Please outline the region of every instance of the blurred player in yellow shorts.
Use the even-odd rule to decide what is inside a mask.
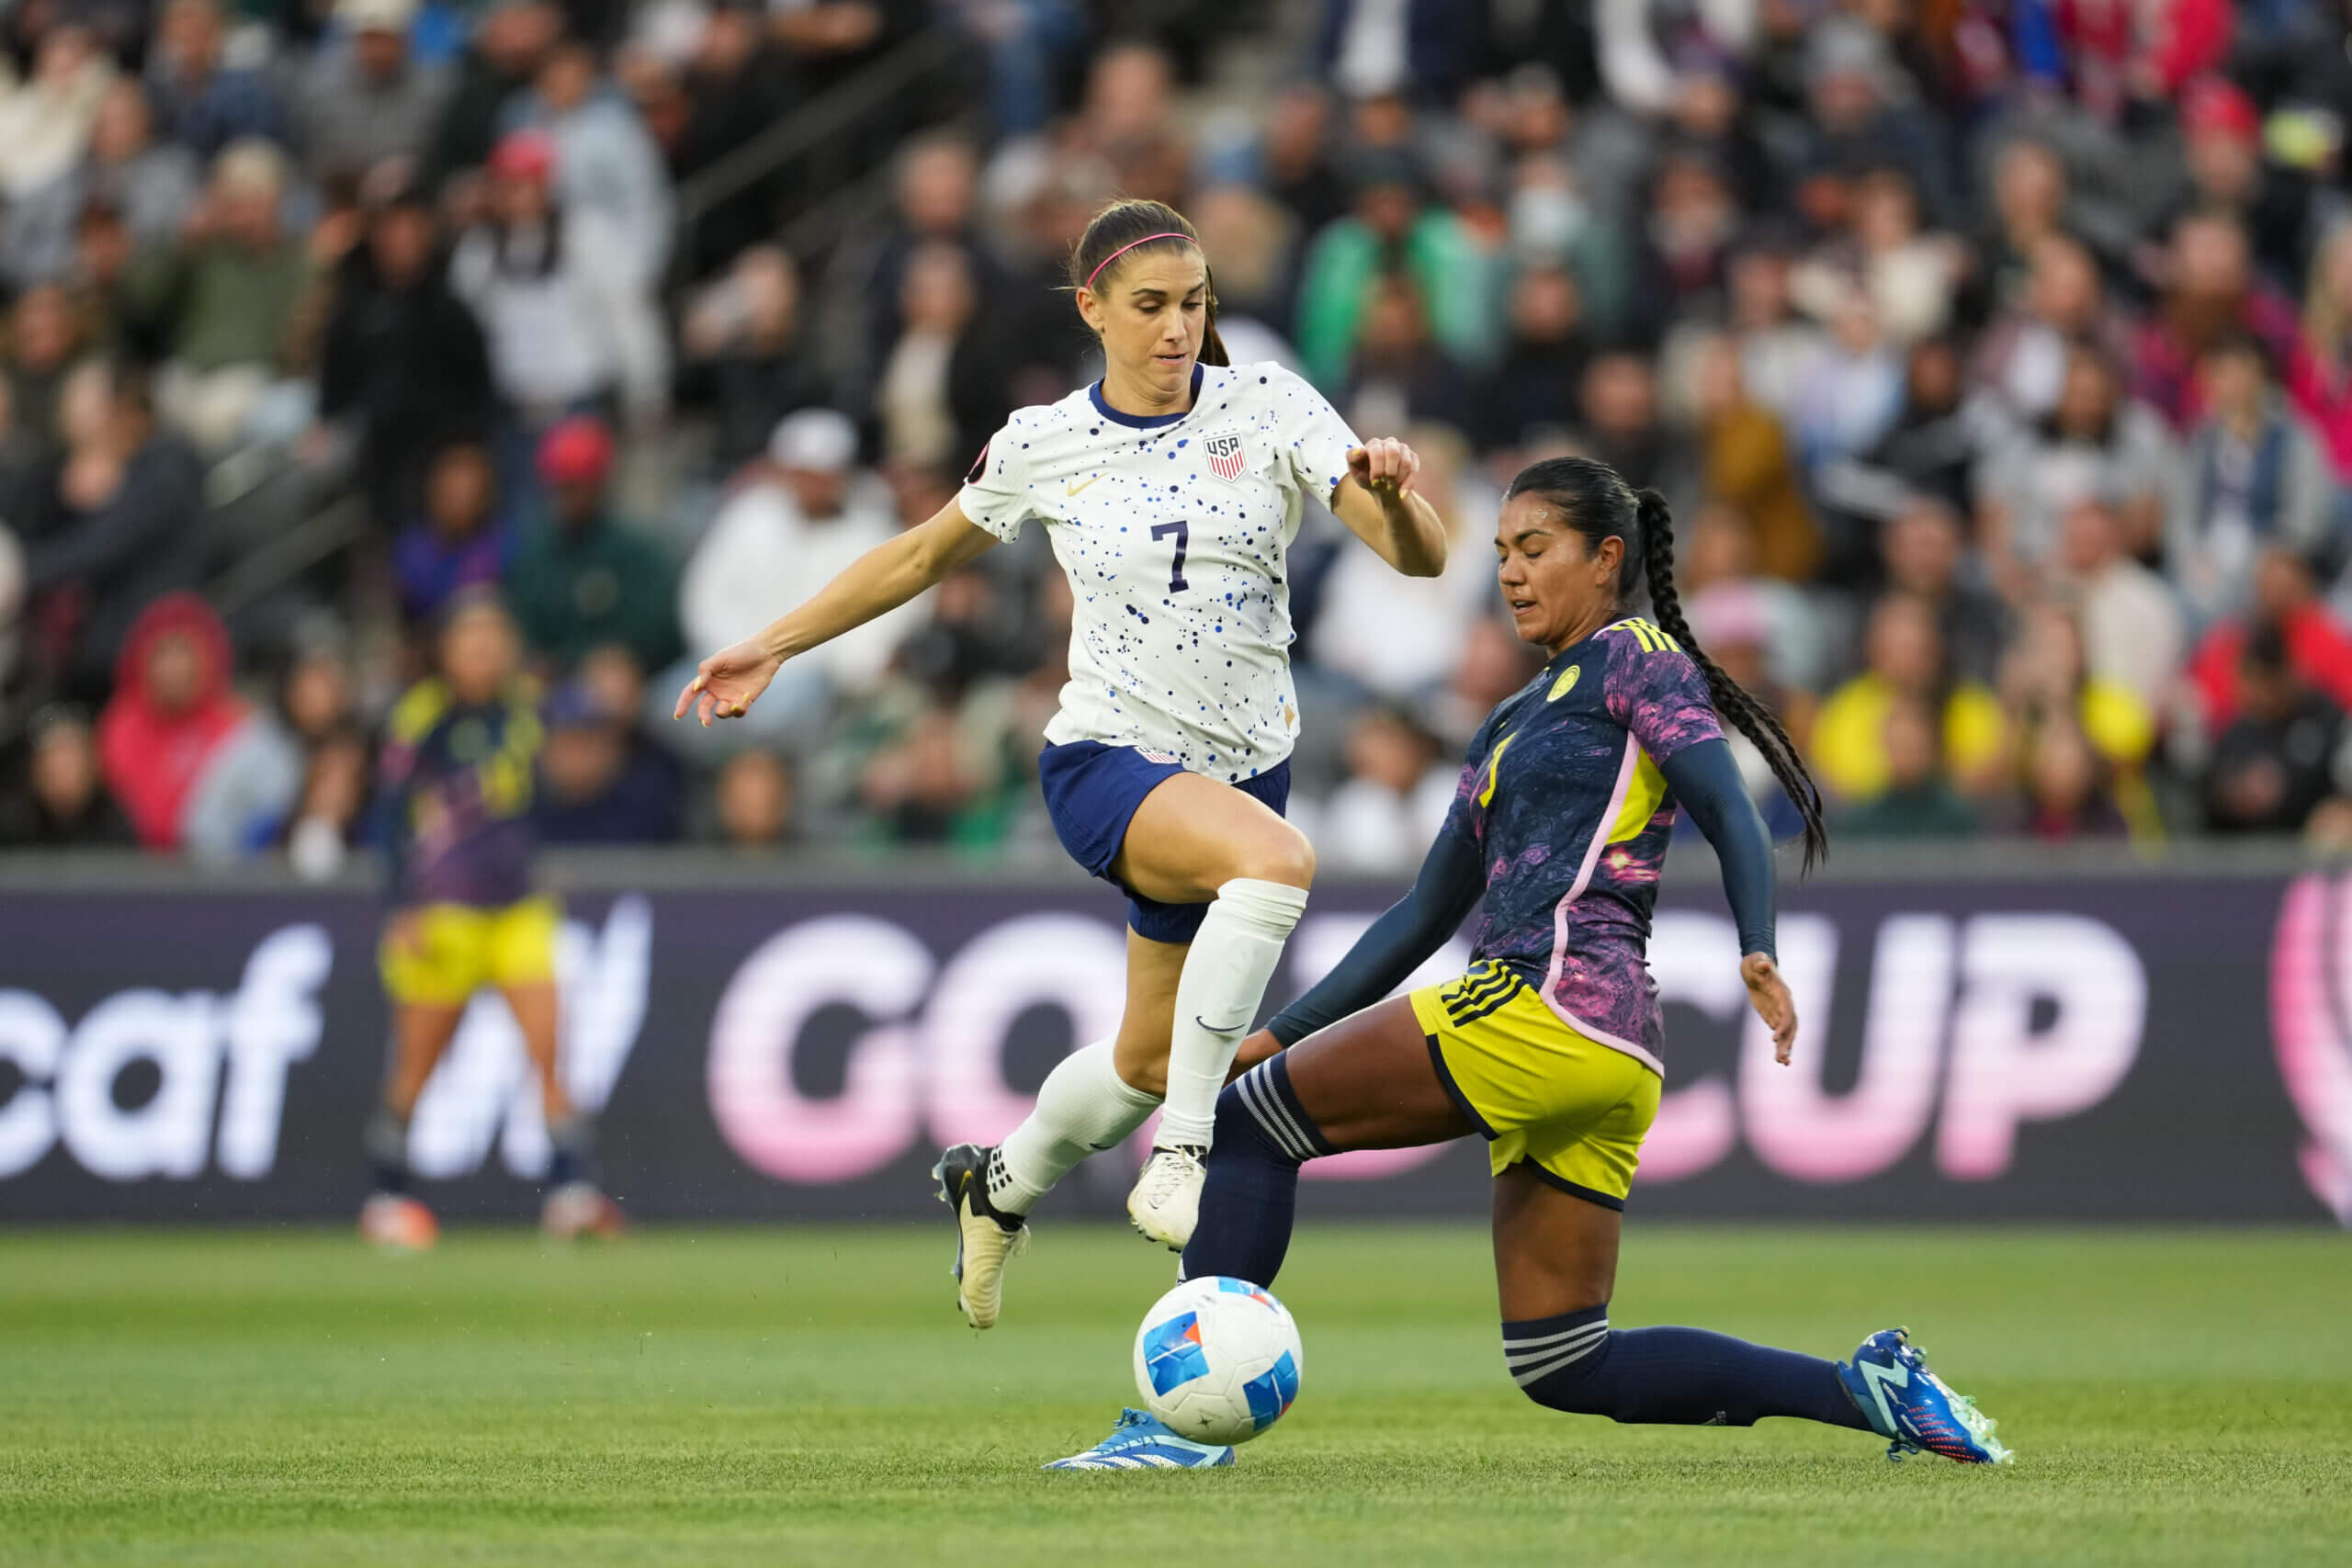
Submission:
[[[571,1102],[558,1074],[557,902],[531,887],[536,842],[529,817],[542,727],[518,668],[519,643],[510,616],[492,594],[470,592],[453,602],[438,637],[438,673],[406,692],[390,715],[380,771],[381,798],[393,870],[393,904],[379,960],[392,1018],[392,1062],[367,1143],[377,1184],[360,1216],[363,1235],[379,1246],[428,1247],[438,1234],[433,1214],[412,1193],[407,1151],[410,1115],[476,992],[494,988],[509,1005],[538,1077],[554,1156],[542,1220],[550,1234],[566,1237],[618,1229],[620,1213],[592,1179],[593,1126]]]
[[[554,946],[561,912],[555,899],[539,895],[503,908],[481,908],[455,903],[437,903],[409,908],[387,933],[379,956],[387,994],[398,1005],[463,1007],[478,990],[490,986],[503,992],[554,983]]]

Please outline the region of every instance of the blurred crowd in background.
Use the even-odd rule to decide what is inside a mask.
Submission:
[[[1047,844],[1033,761],[1063,672],[1069,596],[1036,530],[897,613],[790,665],[748,721],[706,731],[667,717],[694,660],[788,609],[857,554],[937,509],[1012,408],[1057,399],[1100,371],[1060,281],[1063,256],[1093,209],[1115,194],[1169,200],[1201,228],[1233,358],[1293,364],[1364,434],[1410,439],[1454,547],[1442,578],[1398,579],[1317,512],[1290,560],[1304,722],[1295,804],[1329,867],[1408,868],[1443,812],[1467,733],[1534,665],[1497,612],[1490,540],[1503,484],[1526,461],[1570,450],[1601,457],[1674,503],[1681,592],[1699,640],[1800,738],[1846,838],[2167,839],[2256,831],[2352,841],[2352,5],[2341,0],[15,0],[0,40],[0,843],[126,843],[220,862],[281,852],[322,872],[365,838],[375,733],[453,595],[497,584],[545,695],[539,825],[553,844],[944,845],[980,855]],[[1794,818],[1751,756],[1768,817]]]

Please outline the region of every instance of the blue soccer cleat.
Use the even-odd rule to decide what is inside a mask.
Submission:
[[[1231,1446],[1205,1444],[1184,1438],[1144,1411],[1126,1408],[1107,1438],[1088,1450],[1042,1465],[1044,1470],[1112,1470],[1212,1468],[1231,1466],[1236,1459]]]
[[[1929,1370],[1923,1353],[1909,1342],[1906,1329],[1899,1327],[1874,1333],[1859,1346],[1851,1363],[1838,1363],[1838,1375],[1849,1397],[1879,1435],[1889,1439],[1888,1458],[1897,1462],[1917,1452],[1934,1452],[1958,1462],[2002,1464],[2013,1461],[2013,1453],[1994,1436],[1997,1423],[1978,1411],[1973,1399],[1958,1394]]]

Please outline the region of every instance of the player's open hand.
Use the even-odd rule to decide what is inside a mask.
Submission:
[[[1407,443],[1394,438],[1377,438],[1350,451],[1348,457],[1350,475],[1369,492],[1383,499],[1411,493],[1421,460]]]
[[[683,718],[691,711],[696,712],[703,726],[707,728],[715,718],[741,717],[770,683],[783,661],[754,637],[731,645],[702,661],[695,677],[683,689],[673,711],[673,718]]]
[[[1755,1010],[1772,1031],[1776,1062],[1784,1066],[1790,1063],[1798,1028],[1798,1018],[1792,995],[1772,957],[1757,952],[1742,958],[1741,975]]]

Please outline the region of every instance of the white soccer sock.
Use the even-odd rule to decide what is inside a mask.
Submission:
[[[1160,1104],[1159,1098],[1125,1083],[1115,1071],[1114,1041],[1104,1040],[1079,1048],[1057,1064],[1042,1085],[1033,1112],[1001,1143],[988,1170],[989,1202],[1008,1213],[1023,1214],[1087,1155],[1116,1145],[1135,1132]]]
[[[1210,1145],[1216,1104],[1241,1038],[1252,1022],[1287,939],[1304,912],[1307,894],[1304,889],[1265,880],[1238,877],[1221,886],[1185,959],[1176,990],[1164,1115],[1154,1140],[1157,1147]]]

